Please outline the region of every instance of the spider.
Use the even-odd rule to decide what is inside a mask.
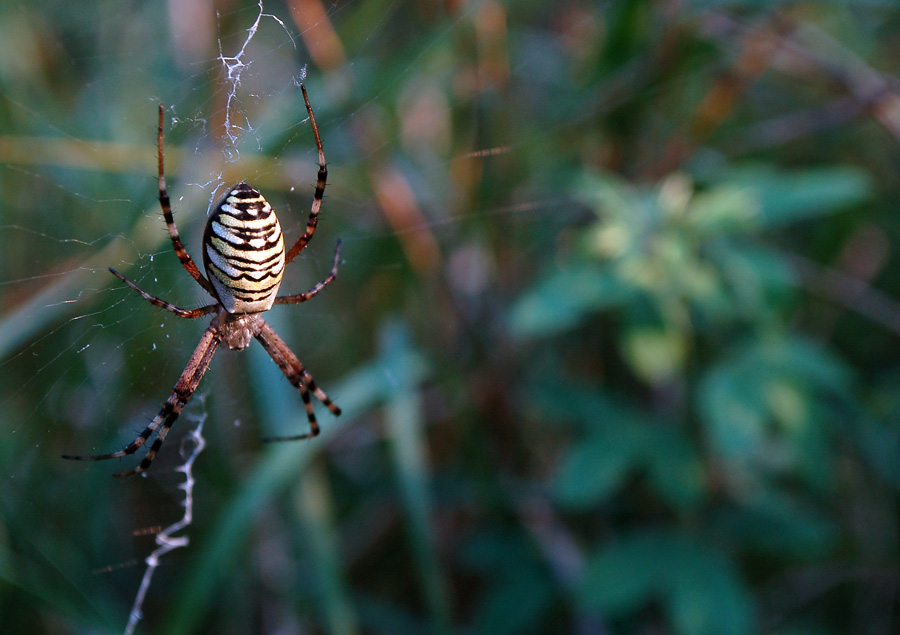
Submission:
[[[62,455],[65,460],[106,460],[134,454],[159,428],[159,433],[147,454],[138,466],[114,476],[126,476],[144,472],[152,463],[176,419],[197,388],[219,345],[223,343],[233,350],[244,350],[255,337],[302,396],[310,428],[305,434],[270,438],[277,441],[307,439],[319,435],[319,428],[310,396],[310,392],[336,416],[342,412],[316,384],[313,378],[289,347],[264,320],[261,314],[276,304],[297,304],[311,299],[336,278],[341,247],[338,241],[330,274],[306,293],[277,296],[285,267],[308,245],[314,235],[326,184],[327,172],[323,148],[305,86],[300,85],[315,139],[319,164],[317,182],[305,232],[286,253],[280,225],[273,208],[259,192],[243,182],[232,187],[209,218],[203,236],[203,261],[207,276],[203,276],[181,242],[173,216],[164,176],[164,157],[163,104],[159,105],[158,142],[158,197],[174,250],[185,270],[216,302],[188,311],[149,294],[111,267],[110,272],[151,303],[183,318],[194,319],[211,313],[215,314],[164,406],[141,434],[121,451],[100,455]]]

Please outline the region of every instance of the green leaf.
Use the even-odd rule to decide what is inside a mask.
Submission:
[[[636,447],[634,435],[624,429],[621,434],[607,435],[577,444],[566,458],[555,484],[556,499],[563,505],[580,508],[603,502],[615,494],[627,476],[635,461]]]
[[[871,197],[873,188],[872,180],[864,171],[850,167],[825,167],[792,173],[775,170],[767,167],[746,169],[728,174],[727,181],[733,186],[751,187],[756,193],[760,209],[759,220],[761,227],[774,228],[840,211],[863,202]]]
[[[637,610],[660,594],[664,589],[667,577],[663,568],[672,554],[669,542],[666,538],[655,533],[634,534],[615,540],[604,548],[589,561],[580,594],[581,599],[587,608],[598,611],[613,618],[622,617]]]
[[[712,241],[706,246],[706,252],[730,292],[729,307],[754,321],[761,318],[767,320],[774,310],[785,304],[796,287],[795,275],[788,261],[776,251],[744,240],[724,239]]]
[[[712,531],[717,535],[726,535],[737,548],[750,549],[778,558],[790,557],[809,561],[824,556],[835,547],[839,538],[837,527],[828,519],[801,501],[773,488],[766,488],[757,497],[741,500],[741,508],[725,508],[717,511],[711,522]]]
[[[670,530],[656,529],[634,532],[616,540],[604,548],[589,561],[580,597],[585,605],[613,618],[623,618],[655,602],[661,602],[674,632],[686,635],[716,635],[721,633],[735,635],[754,632],[752,596],[735,566],[714,547]]]
[[[832,450],[823,435],[823,422],[833,417],[835,400],[849,399],[854,378],[846,365],[819,345],[799,336],[790,335],[750,341],[709,369],[698,386],[698,411],[712,447],[725,461],[726,470],[744,471],[744,475],[789,472],[804,479],[807,484],[817,489],[827,486]]]
[[[475,619],[476,625],[475,632],[480,633],[502,634],[537,633],[546,632],[545,619],[553,605],[553,588],[546,576],[533,566],[529,567],[519,566],[514,569],[514,575],[506,576],[490,587],[480,600]]]
[[[547,373],[540,373],[540,380],[531,383],[528,387],[529,402],[547,416],[557,420],[580,423],[587,430],[604,432],[609,429],[630,425],[641,417],[618,396],[605,393],[594,386],[583,386],[570,381],[553,380],[546,378]]]
[[[575,443],[564,458],[554,483],[554,495],[560,504],[579,509],[606,502],[617,493],[628,479],[637,474],[646,475],[650,485],[661,498],[676,508],[691,508],[702,501],[706,490],[702,464],[688,437],[680,430],[665,422],[658,421],[610,396],[594,389],[574,389],[551,385],[538,387],[528,392],[540,398],[541,407],[551,412],[558,403],[563,408],[575,408],[572,412],[583,417],[587,434],[585,440]]]
[[[608,172],[585,172],[580,183],[575,190],[584,203],[590,207],[600,216],[610,216],[620,218],[628,218],[632,212],[639,204],[634,188],[630,183],[614,173]]]
[[[390,442],[394,467],[398,482],[420,589],[431,617],[434,633],[449,633],[450,603],[445,576],[436,551],[436,540],[430,520],[434,506],[431,489],[431,474],[428,462],[424,430],[425,422],[423,400],[417,385],[419,380],[413,357],[415,351],[411,345],[405,324],[393,321],[383,328],[381,334],[381,357],[390,369],[394,389],[388,399],[386,418],[386,435]]]
[[[726,458],[737,459],[745,459],[759,452],[765,439],[766,406],[761,393],[742,376],[742,369],[723,364],[708,371],[699,388],[700,412],[711,442],[716,451]]]
[[[854,418],[852,429],[848,430],[848,436],[856,445],[869,466],[897,491],[900,491],[900,442],[900,431],[896,426],[886,425],[874,419],[863,413]]]
[[[545,573],[531,539],[523,532],[493,525],[478,531],[462,545],[459,554],[464,567],[484,579],[485,589],[479,593],[476,603],[476,633],[511,633],[544,632],[544,619],[553,605],[554,589]]]
[[[601,270],[599,266],[586,264],[554,272],[544,278],[513,305],[508,321],[509,327],[513,335],[524,338],[535,337],[544,337],[571,329],[580,324],[589,314],[624,303],[632,294],[632,289],[618,278]]]
[[[687,219],[693,234],[701,239],[713,236],[743,232],[753,227],[759,211],[756,197],[752,188],[727,183],[693,195],[689,205]]]
[[[682,547],[685,551],[682,556],[684,566],[677,572],[672,571],[671,589],[666,599],[666,605],[676,632],[686,635],[740,635],[753,632],[753,602],[749,591],[732,563],[718,554],[691,543],[686,543]]]
[[[623,355],[636,375],[650,384],[659,383],[680,374],[687,359],[688,345],[686,334],[673,328],[658,328],[646,326],[637,326],[628,329],[622,339]]]
[[[648,440],[641,448],[645,456],[643,461],[651,487],[662,498],[675,508],[688,509],[693,508],[702,503],[706,494],[706,477],[702,462],[686,436],[676,429],[664,428],[660,424],[653,438]]]

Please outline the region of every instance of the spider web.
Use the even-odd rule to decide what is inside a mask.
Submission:
[[[56,262],[40,267],[37,274],[19,275],[13,270],[0,276],[0,291],[7,301],[6,336],[0,344],[0,369],[13,374],[17,362],[29,356],[42,358],[34,372],[0,398],[0,408],[31,392],[35,386],[52,384],[30,408],[35,419],[51,408],[72,414],[89,430],[97,430],[97,405],[54,404],[53,382],[89,367],[93,375],[81,383],[87,396],[115,390],[115,377],[129,358],[149,357],[164,365],[170,377],[142,390],[132,382],[126,388],[159,395],[153,401],[163,401],[180,373],[196,342],[197,328],[147,306],[116,284],[105,268],[112,265],[155,294],[187,307],[207,304],[210,300],[200,289],[177,278],[185,274],[173,255],[151,186],[147,198],[99,197],[78,182],[78,177],[11,162],[3,166],[8,176],[28,181],[53,199],[53,207],[90,206],[99,217],[140,219],[137,227],[122,223],[116,232],[96,233],[92,228],[67,236],[54,226],[23,215],[18,222],[0,225],[5,243],[28,242],[37,252],[54,255]],[[244,178],[259,188],[280,169],[284,159],[278,154],[266,165],[257,161],[265,136],[286,135],[283,147],[301,148],[291,157],[302,174],[292,200],[273,200],[287,234],[302,230],[315,176],[314,148],[306,117],[291,118],[297,107],[284,105],[299,98],[299,82],[305,77],[306,62],[300,59],[294,39],[298,37],[280,17],[266,11],[260,2],[255,16],[246,9],[216,17],[216,23],[243,21],[246,27],[217,37],[218,57],[199,61],[195,77],[218,73],[215,94],[194,106],[191,96],[178,95],[191,87],[176,87],[174,97],[164,95],[168,187],[182,239],[198,263],[201,257],[197,247],[204,219],[227,187]],[[102,163],[101,153],[110,147],[67,132],[23,102],[18,104],[21,114],[36,129],[87,149],[90,158]],[[142,163],[153,158],[154,108],[160,96],[147,93],[134,100]],[[331,253],[302,255],[309,280],[330,269]],[[128,337],[116,343],[103,342],[105,331],[128,323],[136,326]],[[54,423],[39,434],[30,433],[37,455],[54,433]],[[131,413],[114,417],[137,423],[123,425],[122,440],[146,419]],[[139,174],[113,178],[150,184],[154,172],[138,167]],[[49,353],[39,349],[41,342],[62,338],[66,344]],[[22,433],[21,424],[0,428],[2,436]],[[22,349],[19,334],[34,338]],[[151,342],[133,346],[152,333]]]
[[[8,148],[2,168],[6,178],[24,181],[38,196],[6,214],[0,233],[6,245],[25,244],[29,254],[10,253],[0,263],[0,295],[5,335],[0,340],[0,371],[13,375],[24,358],[36,358],[25,377],[0,397],[0,408],[24,400],[29,418],[0,427],[0,443],[27,429],[36,460],[45,461],[44,448],[54,437],[56,424],[32,426],[52,413],[65,413],[87,433],[112,425],[122,430],[119,440],[129,439],[162,403],[197,341],[197,326],[150,307],[108,275],[107,267],[114,266],[148,291],[186,307],[205,305],[209,298],[186,278],[171,250],[155,197],[155,105],[165,103],[167,183],[182,240],[197,262],[204,219],[227,187],[243,178],[265,192],[267,183],[287,185],[291,198],[270,197],[288,237],[297,236],[305,226],[316,170],[314,146],[299,90],[310,62],[297,47],[303,36],[287,18],[276,14],[261,3],[215,16],[217,57],[190,61],[192,80],[216,74],[211,96],[197,100],[198,89],[188,81],[151,92],[130,93],[116,124],[134,146],[96,141],[97,119],[79,126],[56,124],[51,114],[10,97],[26,143],[32,131],[38,141],[50,139],[35,156],[22,158]],[[439,232],[460,222],[461,216],[422,217],[420,227],[384,227],[377,215],[377,199],[341,177],[398,139],[398,133],[364,149],[368,154],[342,154],[358,122],[425,59],[427,54],[464,26],[474,9],[463,10],[421,52],[368,99],[337,120],[320,114],[324,145],[331,172],[320,229],[312,247],[300,255],[299,280],[284,281],[296,293],[328,274],[336,236],[344,240],[343,270],[354,269],[353,244],[430,228]],[[120,372],[129,360],[151,359],[166,372],[157,382],[116,387]],[[395,1],[383,7],[356,53],[361,59],[369,53],[403,5]],[[127,413],[103,401],[105,395],[124,389],[147,394],[147,402]],[[37,210],[90,210],[90,218],[79,220],[76,212],[64,215],[70,229],[61,228],[55,216],[25,213],[27,203]],[[547,204],[541,201],[487,211],[492,214],[531,214]],[[350,2],[329,6],[320,21],[337,21],[357,4]],[[304,317],[322,322],[334,319],[312,304],[304,306]],[[124,77],[143,76],[136,53]],[[64,389],[62,379],[86,372],[89,376]],[[106,342],[106,330],[127,331],[122,339]],[[390,270],[406,261],[399,251],[395,262],[375,265]],[[115,29],[115,19],[100,20],[101,28]],[[356,225],[338,226],[343,217],[356,218]],[[80,392],[84,402],[63,401]],[[315,77],[310,97],[316,109]],[[89,167],[75,170],[84,156]],[[286,184],[278,173],[287,173],[292,181]],[[138,189],[141,197],[120,195]],[[53,159],[40,158],[57,151]]]
[[[196,261],[205,218],[228,186],[245,179],[264,192],[277,211],[287,237],[298,237],[305,225],[316,174],[315,150],[298,83],[307,81],[331,170],[317,237],[298,259],[281,289],[294,293],[308,289],[330,270],[334,240],[343,238],[342,276],[352,277],[359,268],[396,271],[411,260],[414,267],[429,268],[435,246],[423,240],[386,262],[363,263],[355,255],[378,241],[427,229],[430,236],[452,231],[465,217],[451,213],[422,215],[405,224],[383,222],[379,194],[358,179],[369,163],[403,138],[403,129],[357,144],[363,120],[380,116],[391,107],[388,97],[402,88],[449,39],[465,34],[477,5],[462,9],[401,65],[362,101],[337,116],[320,107],[346,91],[346,76],[326,81],[313,71],[307,50],[321,23],[339,23],[360,9],[360,1],[328,5],[323,15],[300,31],[287,8],[259,4],[216,15],[211,25],[217,56],[192,58],[177,32],[178,16],[147,16],[161,31],[175,30],[175,47],[187,56],[170,75],[180,79],[167,85],[145,65],[174,63],[161,57],[149,63],[139,45],[104,60],[115,72],[80,85],[76,70],[93,56],[74,45],[68,56],[76,86],[94,99],[79,117],[63,118],[51,108],[11,95],[7,98],[15,122],[11,142],[4,144],[0,169],[5,180],[24,182],[31,197],[17,200],[2,217],[0,240],[10,248],[0,259],[0,372],[6,376],[0,411],[19,413],[0,424],[0,461],[6,481],[5,514],[29,504],[36,472],[62,481],[47,496],[89,507],[62,506],[57,522],[77,513],[110,517],[112,509],[137,507],[144,522],[122,517],[109,521],[107,561],[92,561],[93,576],[114,576],[132,590],[153,538],[134,539],[145,527],[151,535],[179,517],[182,494],[176,468],[187,458],[176,451],[197,420],[209,419],[206,432],[217,452],[239,457],[218,461],[232,468],[255,460],[254,438],[285,432],[240,425],[253,417],[245,391],[222,389],[244,382],[248,367],[228,351],[220,352],[146,479],[108,483],[110,473],[130,468],[144,453],[118,461],[62,464],[59,453],[93,454],[123,448],[158,411],[184,367],[204,326],[153,308],[107,273],[112,265],[149,292],[187,309],[209,303],[202,290],[191,282],[173,255],[155,198],[155,106],[165,103],[167,185],[183,242]],[[288,342],[302,341],[304,359],[327,360],[328,330],[345,319],[333,304],[314,302],[303,306],[301,326],[282,334]],[[395,0],[378,6],[346,66],[364,78],[392,33],[393,18],[408,6]],[[420,174],[407,180],[407,189],[424,203],[449,196],[431,182],[427,160]],[[533,219],[552,202],[538,200],[485,212]],[[486,265],[477,245],[471,245],[463,278],[476,287]],[[100,32],[109,34],[125,27],[103,3],[93,17]],[[172,2],[169,11],[189,19],[196,2]],[[376,173],[378,182],[401,183],[396,174]],[[445,171],[450,160],[433,158],[434,174]],[[485,150],[486,155],[516,152],[511,146]],[[62,445],[59,440],[69,428],[78,431]],[[87,499],[80,492],[93,487],[100,495]],[[116,89],[119,83],[136,85],[128,92]],[[418,86],[403,87],[412,97]]]

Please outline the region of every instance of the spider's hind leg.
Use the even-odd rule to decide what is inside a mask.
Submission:
[[[340,416],[341,410],[327,395],[322,389],[318,387],[310,373],[300,364],[301,368],[300,372],[303,382],[316,397],[336,416]]]
[[[300,379],[300,375],[296,375],[293,379],[288,377],[292,384],[300,391],[310,428],[310,432],[296,435],[263,437],[262,441],[267,442],[290,441],[304,440],[318,436],[321,432],[313,409],[313,405],[307,388]]]
[[[147,454],[138,466],[133,469],[114,474],[117,477],[129,476],[143,472],[149,467],[155,458],[171,427],[191,395],[183,396],[174,391],[165,404],[163,408],[153,421],[158,428],[159,422],[163,422],[162,428]],[[146,436],[141,442],[142,445],[146,439]]]
[[[132,442],[122,450],[108,454],[98,455],[62,455],[63,459],[93,461],[106,460],[134,454],[139,448],[143,446],[153,433],[163,424],[162,430],[150,449],[147,455],[139,465],[132,470],[114,474],[117,477],[132,475],[146,470],[152,462],[172,425],[179,415],[187,400],[174,391],[160,411],[143,432]]]
[[[218,328],[215,321],[204,333],[188,364],[163,407],[143,432],[131,443],[122,450],[108,454],[83,456],[75,455],[63,455],[63,459],[78,460],[106,460],[134,454],[162,424],[162,429],[145,457],[138,466],[131,470],[115,474],[115,476],[128,476],[145,471],[153,461],[174,422],[178,417],[183,408],[192,396],[209,366],[218,344]]]
[[[268,441],[300,440],[314,437],[319,434],[319,428],[310,396],[311,391],[336,417],[341,414],[340,408],[334,404],[324,391],[316,385],[312,377],[297,357],[284,342],[266,322],[262,321],[256,337],[279,367],[287,378],[300,392],[310,426],[310,431],[304,434],[280,437],[269,437],[263,440]]]

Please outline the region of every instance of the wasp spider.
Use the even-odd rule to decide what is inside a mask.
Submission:
[[[216,314],[161,410],[140,435],[124,449],[110,454],[87,456],[63,455],[66,460],[105,460],[133,454],[159,429],[159,433],[145,458],[134,469],[115,475],[122,476],[140,473],[149,467],[182,409],[192,396],[210,364],[217,347],[222,343],[234,350],[245,349],[255,336],[302,397],[310,427],[308,432],[296,436],[278,437],[272,440],[296,440],[314,437],[320,433],[311,401],[310,392],[336,416],[342,412],[316,384],[313,378],[289,347],[264,320],[261,314],[276,304],[297,304],[311,299],[336,278],[340,254],[340,241],[337,246],[330,275],[307,292],[295,295],[277,296],[285,267],[308,245],[314,235],[326,184],[327,173],[323,148],[305,87],[300,85],[316,143],[319,166],[317,183],[305,232],[286,253],[279,222],[271,206],[259,192],[243,182],[231,188],[208,219],[203,238],[203,262],[208,277],[203,276],[180,240],[165,185],[163,155],[163,105],[159,106],[158,145],[159,200],[174,250],[184,268],[216,302],[201,308],[186,310],[151,295],[110,267],[111,272],[148,301],[181,317],[193,319],[212,313]]]

